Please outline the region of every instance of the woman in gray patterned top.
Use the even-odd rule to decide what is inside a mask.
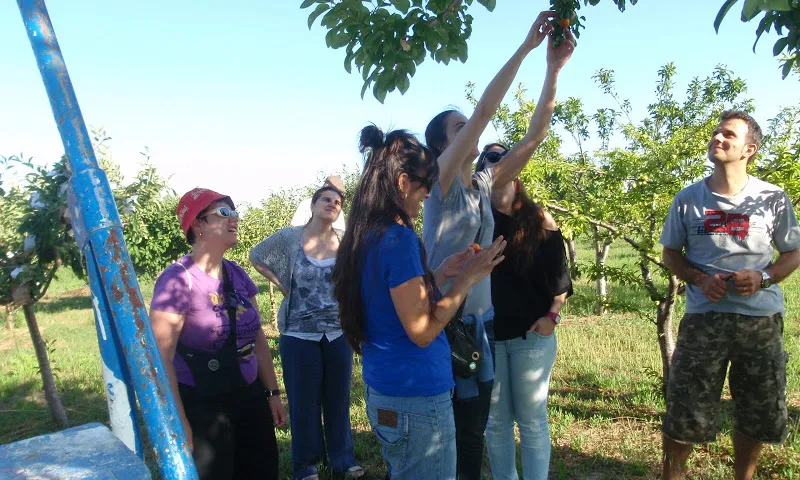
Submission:
[[[332,186],[323,186],[312,197],[312,219],[304,226],[284,228],[255,246],[250,253],[250,261],[258,271],[277,286],[284,296],[278,315],[278,326],[280,333],[280,350],[284,382],[288,398],[292,436],[293,478],[299,480],[318,480],[317,464],[327,455],[326,464],[336,473],[352,479],[362,476],[365,472],[355,461],[349,414],[353,352],[341,331],[338,304],[334,297],[331,276],[342,233],[332,226],[341,213],[344,198],[341,191]]]

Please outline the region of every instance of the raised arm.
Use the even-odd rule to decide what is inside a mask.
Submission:
[[[533,49],[537,47],[552,30],[550,20],[556,14],[551,11],[545,11],[540,13],[530,30],[525,40],[488,85],[469,120],[462,126],[457,126],[458,132],[455,138],[439,157],[438,161],[440,170],[439,182],[442,194],[446,195],[468,155],[478,142],[481,135],[498,108],[516,75],[523,60]]]
[[[501,187],[511,181],[519,175],[536,150],[546,137],[549,128],[556,103],[556,92],[558,75],[571,56],[575,46],[571,32],[567,30],[567,40],[555,49],[552,37],[548,38],[547,66],[546,75],[539,99],[532,115],[526,135],[506,154],[504,159],[494,167],[494,187]]]

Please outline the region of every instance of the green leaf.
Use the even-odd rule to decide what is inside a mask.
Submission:
[[[352,73],[352,62],[355,56],[355,54],[351,52],[351,53],[347,54],[344,61],[344,67],[346,71],[348,74]]]
[[[301,3],[300,8],[300,9],[304,9],[310,6],[315,3],[317,3],[322,1],[324,0],[305,0]]]
[[[373,89],[373,93],[376,99],[382,104],[384,103],[387,93],[387,89],[385,88],[381,88],[376,84],[375,88]]]
[[[405,94],[408,89],[410,85],[410,81],[408,77],[405,75],[400,75],[397,81],[397,86],[401,94]]]
[[[406,13],[407,13],[411,5],[410,4],[410,0],[391,0],[392,5],[398,10],[405,14]]]
[[[761,0],[761,9],[764,10],[788,11],[792,11],[792,7],[789,0]]]
[[[468,47],[466,42],[465,42],[458,44],[458,50],[457,55],[459,60],[463,63],[467,62],[468,56]]]
[[[349,43],[351,39],[350,35],[343,33],[338,33],[334,35],[330,44],[330,47],[336,49],[343,47]]]
[[[313,24],[319,16],[330,8],[328,4],[319,4],[312,13],[308,16],[308,27],[310,30]]]
[[[753,51],[755,54],[755,50],[761,35],[766,31],[770,31],[769,30],[772,24],[773,17],[772,13],[768,13],[760,22],[758,27],[756,31],[756,39],[753,45]]]
[[[775,42],[773,49],[773,56],[777,56],[785,49],[789,42],[789,37],[784,37],[779,39]]]
[[[328,13],[326,13],[323,17],[321,21],[321,25],[329,29],[335,27],[341,20],[340,16],[341,12],[341,9],[333,7]]]
[[[782,79],[786,79],[790,73],[791,73],[793,64],[797,59],[797,57],[791,57],[787,59],[783,65],[782,72]]]
[[[745,0],[742,11],[741,15],[741,19],[743,22],[747,22],[751,20],[757,16],[761,11],[760,5],[762,0]]]
[[[724,18],[732,7],[739,1],[737,0],[726,0],[726,1],[721,8],[718,13],[714,21],[714,29],[718,34],[720,25]]]

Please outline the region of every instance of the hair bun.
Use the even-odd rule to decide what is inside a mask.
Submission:
[[[368,149],[376,150],[377,149],[384,145],[384,134],[378,127],[373,124],[362,129],[360,133],[359,144],[359,150],[362,154]]]

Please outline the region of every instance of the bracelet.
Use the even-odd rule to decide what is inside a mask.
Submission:
[[[279,389],[276,389],[272,390],[266,390],[267,397],[280,396],[281,392]]]

